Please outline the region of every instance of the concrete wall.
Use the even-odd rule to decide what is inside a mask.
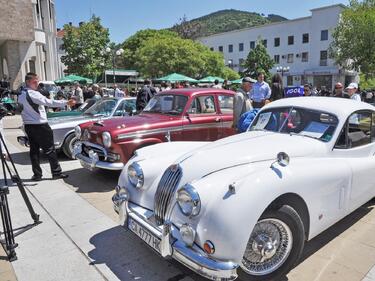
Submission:
[[[34,40],[34,24],[33,15],[32,4],[30,0],[0,0],[1,13],[0,22],[0,40],[9,40],[28,41],[30,42]]]

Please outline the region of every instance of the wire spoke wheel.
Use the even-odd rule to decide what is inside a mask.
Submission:
[[[248,274],[256,276],[260,276],[267,275],[275,271],[283,265],[291,252],[293,243],[293,237],[292,232],[289,226],[281,220],[273,218],[259,220],[255,226],[248,242],[241,264],[241,268]]]

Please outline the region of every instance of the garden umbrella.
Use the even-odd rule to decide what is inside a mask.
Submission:
[[[156,79],[154,80],[159,81],[164,81],[173,83],[174,82],[182,82],[186,81],[187,82],[195,83],[199,82],[197,80],[181,74],[175,73],[173,73],[166,76]]]
[[[224,81],[224,79],[219,77],[212,76],[208,76],[199,80],[199,83],[214,83],[216,79],[217,81],[218,79],[219,83],[223,83]]]
[[[91,79],[83,77],[76,75],[69,75],[54,81],[57,84],[71,84],[75,82],[83,83],[86,84],[90,84],[94,82]]]

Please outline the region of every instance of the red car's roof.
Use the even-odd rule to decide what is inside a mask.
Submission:
[[[166,91],[160,92],[157,94],[178,94],[182,95],[191,96],[197,94],[215,94],[217,95],[225,93],[225,94],[229,94],[233,95],[236,93],[230,90],[221,89],[211,88],[183,88],[181,89],[173,89]]]

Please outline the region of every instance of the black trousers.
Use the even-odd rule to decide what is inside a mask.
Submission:
[[[57,175],[61,174],[62,170],[60,165],[58,161],[57,154],[54,145],[53,133],[52,130],[48,124],[43,124],[33,125],[25,124],[25,130],[30,142],[30,157],[33,171],[34,175],[38,177],[42,177],[42,170],[40,166],[40,148],[48,158],[50,164],[51,170],[52,175]]]

